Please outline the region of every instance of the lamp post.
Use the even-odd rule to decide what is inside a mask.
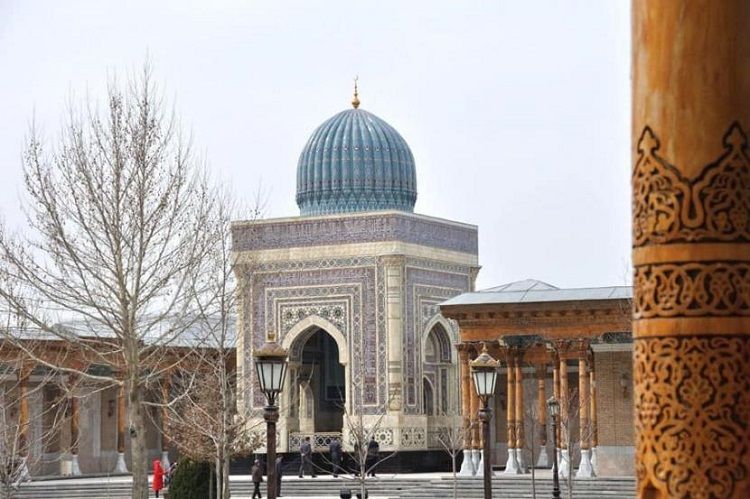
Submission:
[[[471,370],[476,390],[482,405],[478,415],[482,423],[483,449],[483,461],[484,499],[491,499],[492,495],[492,476],[490,452],[490,429],[491,409],[489,405],[489,399],[494,395],[497,376],[497,370],[499,363],[488,353],[486,344],[483,344],[483,349],[479,356],[470,363]]]
[[[558,400],[553,397],[550,397],[547,402],[548,411],[552,421],[552,430],[554,446],[553,451],[554,458],[553,461],[553,492],[552,494],[553,498],[560,498],[560,492],[558,472],[558,465],[557,450],[558,446],[557,435],[557,425],[560,412],[560,405]]]
[[[287,367],[287,351],[275,342],[271,341],[266,343],[254,353],[256,371],[261,390],[265,396],[267,403],[263,413],[267,428],[267,498],[276,499],[276,480],[275,471],[276,449],[276,424],[279,418],[279,409],[277,403],[277,397],[282,390]]]

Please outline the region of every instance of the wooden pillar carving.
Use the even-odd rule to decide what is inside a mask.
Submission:
[[[553,367],[553,394],[555,399],[559,402],[561,401],[560,396],[560,364],[559,360],[555,356]],[[560,436],[560,431],[561,425],[557,424],[555,435],[552,436],[555,440],[555,447],[560,448],[561,439]]]
[[[69,397],[70,417],[70,452],[72,456],[77,456],[79,452],[79,401],[77,397],[71,394]]]
[[[125,392],[125,386],[121,385],[118,391],[117,402],[117,452],[123,454],[125,451],[126,446],[125,441],[126,413]]]
[[[515,392],[515,362],[511,353],[508,354],[507,369],[507,408],[506,412],[507,428],[507,441],[508,449],[514,449],[516,442],[516,433],[515,429],[516,425],[515,418],[516,413],[515,408],[516,399]]]
[[[637,493],[640,498],[750,498],[750,244],[750,36],[750,3],[746,0],[674,0],[661,2],[634,0],[632,27],[633,136],[632,209],[634,284],[633,314]]]
[[[169,432],[168,424],[169,418],[169,410],[167,405],[169,402],[170,380],[170,372],[165,373],[161,383],[161,395],[162,399],[161,416],[161,448],[162,452],[167,451],[169,444],[169,440],[168,436]]]
[[[598,445],[598,433],[597,410],[596,398],[597,400],[596,388],[595,367],[594,356],[591,355],[589,363],[589,386],[590,408],[590,422],[591,430],[590,434],[591,438],[591,447],[595,449]]]
[[[29,438],[30,420],[28,400],[28,387],[29,377],[32,370],[24,365],[20,370],[18,374],[19,417],[19,455],[23,458],[28,457],[29,445]]]
[[[567,362],[563,355],[561,356],[559,362],[559,388],[560,394],[559,398],[560,404],[560,432],[559,430],[560,446],[561,449],[568,449],[568,444],[567,446],[569,427],[569,410],[568,387],[568,381]]]
[[[478,412],[480,407],[479,398],[474,384],[473,377],[469,375],[470,383],[470,387],[469,391],[470,395],[470,422],[472,449],[481,449],[481,441],[480,437],[481,433],[480,428],[480,423],[478,419]],[[476,357],[476,352],[473,352],[472,357]]]
[[[579,359],[579,368],[578,373],[579,385],[578,389],[579,393],[579,419],[580,449],[585,450],[590,449],[590,436],[591,432],[589,414],[590,409],[589,390],[589,382],[587,352],[581,352]]]
[[[541,447],[544,448],[547,442],[546,419],[546,413],[547,409],[545,388],[547,367],[545,363],[540,365],[537,365],[535,370],[537,383],[537,418],[539,426],[539,442]]]
[[[471,449],[471,437],[470,433],[471,425],[471,414],[470,401],[471,379],[469,364],[468,345],[461,343],[457,345],[459,357],[461,388],[461,407],[463,428],[464,448]]]
[[[524,423],[525,416],[524,411],[525,407],[523,393],[523,377],[522,368],[520,360],[521,357],[520,352],[515,367],[515,374],[514,378],[515,384],[515,395],[516,399],[515,404],[515,437],[516,449],[523,449],[525,444]]]

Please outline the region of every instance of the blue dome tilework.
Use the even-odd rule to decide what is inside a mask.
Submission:
[[[413,156],[406,142],[396,130],[380,118],[362,109],[350,109],[339,113],[326,121],[315,130],[300,155],[297,172],[297,192],[296,199],[302,215],[317,215],[350,212],[388,210],[412,212],[417,197],[415,168]]]

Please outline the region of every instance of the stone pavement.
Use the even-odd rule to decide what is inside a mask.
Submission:
[[[25,484],[18,495],[20,499],[124,499],[131,497],[129,491],[131,480],[128,476],[99,477],[40,480]],[[449,498],[453,496],[453,481],[449,473],[421,473],[417,474],[380,475],[373,479],[369,478],[366,482],[371,499],[421,499]],[[314,499],[338,499],[341,488],[349,488],[355,493],[360,483],[351,477],[333,478],[324,474],[315,479],[307,477],[300,479],[295,476],[284,476],[282,486],[283,497]],[[574,495],[575,499],[630,498],[635,497],[635,479],[626,477],[602,477],[594,479],[574,479]],[[526,499],[532,497],[531,474],[507,476],[497,473],[493,481],[493,498],[498,499]],[[481,477],[458,477],[458,497],[462,499],[482,498],[483,484]],[[249,475],[233,475],[230,479],[233,499],[250,499],[252,492],[252,483]],[[536,490],[538,498],[551,497],[552,480],[550,470],[537,470]],[[265,487],[261,488],[265,498]]]

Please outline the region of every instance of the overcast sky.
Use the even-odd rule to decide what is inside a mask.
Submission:
[[[50,140],[57,133],[69,95],[101,97],[109,74],[127,75],[150,56],[157,79],[175,103],[183,123],[217,175],[232,182],[236,191],[252,199],[260,181],[269,193],[267,217],[298,215],[294,198],[298,155],[312,131],[327,118],[350,106],[353,75],[359,75],[361,107],[388,121],[406,138],[416,160],[418,187],[416,212],[479,225],[481,288],[531,277],[564,287],[620,285],[629,280],[630,158],[629,1],[596,1],[330,1],[32,1],[0,0],[0,210],[10,225],[20,225],[21,151],[32,115]]]

